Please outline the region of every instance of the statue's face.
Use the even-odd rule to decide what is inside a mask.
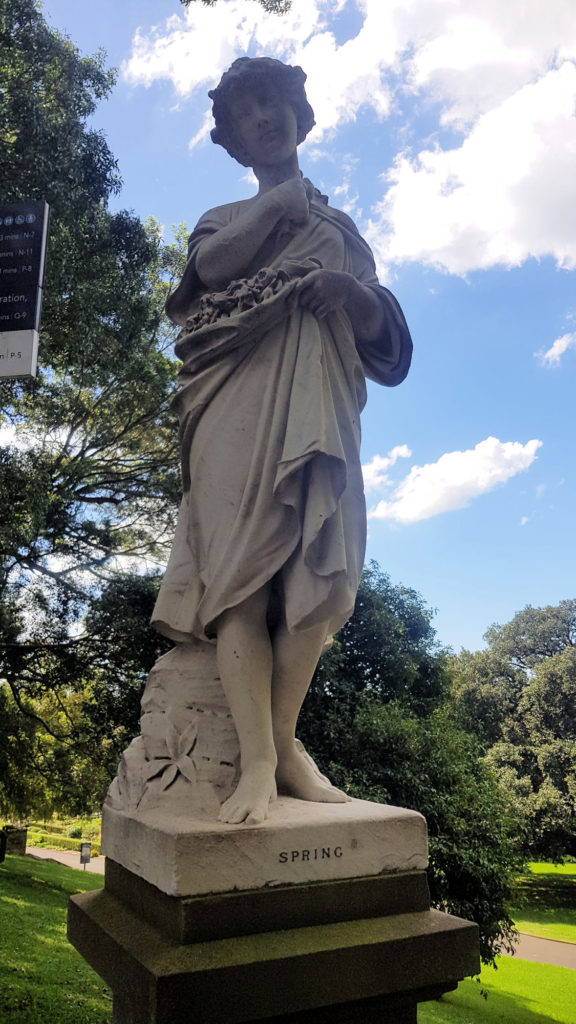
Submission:
[[[257,87],[246,87],[231,99],[230,110],[234,124],[234,132],[246,155],[251,166],[262,166],[282,163],[294,154],[297,146],[297,120],[293,108],[272,85],[263,84]]]

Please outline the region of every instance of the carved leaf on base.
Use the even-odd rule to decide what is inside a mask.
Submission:
[[[197,722],[191,722],[181,734],[172,723],[167,717],[166,742],[170,758],[157,758],[148,762],[143,769],[143,776],[147,784],[157,778],[158,784],[154,787],[164,792],[175,780],[180,773],[189,781],[195,785],[197,781],[197,772],[195,763],[190,755],[196,746],[198,735],[198,727]]]
[[[239,748],[236,732],[219,682],[214,649],[207,644],[178,646],[158,661],[151,671],[142,700],[141,735],[126,751],[119,766],[118,774],[109,791],[107,803],[117,809],[141,814],[158,805],[184,807],[187,813],[208,813],[217,817],[219,805],[233,792],[239,772]]]

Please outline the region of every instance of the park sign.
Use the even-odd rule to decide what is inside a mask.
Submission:
[[[0,377],[27,377],[36,375],[39,329],[49,212],[48,204],[43,201],[24,201],[0,204]]]
[[[86,864],[91,862],[91,841],[82,841],[80,848],[80,863],[84,865],[84,871],[86,868]]]

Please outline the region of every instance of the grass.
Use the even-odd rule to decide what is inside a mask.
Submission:
[[[456,992],[447,994],[438,1001],[421,1004],[418,1013],[418,1024],[576,1024],[576,971],[564,968],[501,957],[497,961],[497,968],[483,968],[479,981],[467,980],[461,983]],[[483,998],[482,991],[488,992],[487,998]]]
[[[2,959],[0,963],[0,1020],[6,1024],[109,1024],[112,1016],[111,992],[68,942],[66,936],[66,916],[68,895],[101,887],[103,883],[102,876],[82,872],[61,865],[9,855],[0,867],[0,933],[2,937]]]
[[[558,864],[551,862],[530,862],[528,866],[531,875],[562,876],[566,876],[572,878],[576,881],[576,862],[571,861],[566,863]]]
[[[518,905],[512,916],[519,931],[528,934],[544,938],[576,943],[576,863],[557,864],[539,862],[529,864],[529,872],[518,879]]]
[[[9,855],[0,867],[0,933],[2,937],[3,957],[0,967],[0,1022],[8,1024],[110,1024],[112,1012],[110,991],[66,940],[66,908],[69,894],[102,887],[103,877],[48,862]],[[468,979],[441,1000],[420,1004],[418,1024],[576,1024],[576,971],[502,957],[498,959],[498,970],[484,967],[479,982]],[[567,897],[573,899],[576,886],[576,865],[540,865],[522,880],[528,902],[532,901],[542,914],[557,901],[564,907]]]

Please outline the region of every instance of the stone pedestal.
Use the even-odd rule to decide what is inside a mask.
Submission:
[[[357,801],[344,805],[307,804],[287,799],[272,805],[269,822],[248,828],[205,823],[199,829],[170,826],[156,819],[154,826],[108,810],[103,834],[107,857],[105,890],[72,897],[69,913],[69,939],[114,991],[114,1024],[236,1024],[259,1021],[280,1024],[416,1024],[418,1002],[454,988],[460,979],[479,970],[477,926],[431,909],[425,873],[426,836],[423,818],[413,812]]]

